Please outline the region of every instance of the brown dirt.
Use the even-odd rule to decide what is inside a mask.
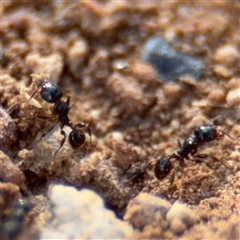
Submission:
[[[174,184],[170,190],[170,176],[160,182],[155,178],[151,166],[144,168],[149,162],[178,150],[177,140],[181,142],[192,133],[195,128],[205,123],[210,124],[214,118],[221,118],[223,130],[235,138],[240,139],[239,121],[240,89],[239,17],[240,5],[238,1],[205,2],[193,1],[161,2],[133,1],[83,1],[79,3],[50,1],[43,3],[12,1],[6,1],[2,3],[1,33],[2,37],[1,72],[0,94],[1,98],[1,149],[14,164],[14,171],[23,174],[26,179],[23,195],[30,197],[40,195],[45,197],[49,185],[54,182],[68,183],[80,188],[87,187],[101,194],[109,207],[123,217],[129,202],[142,192],[167,199],[172,203],[179,199],[190,207],[199,218],[190,229],[186,229],[182,222],[176,221],[158,231],[152,226],[135,230],[138,238],[169,238],[198,239],[212,237],[216,239],[239,239],[239,231],[240,151],[239,140],[232,140],[226,136],[221,140],[206,144],[199,149],[199,153],[206,153],[223,161],[228,168],[211,158],[207,159],[210,168],[203,164],[186,161],[182,170],[176,173]],[[67,159],[56,163],[55,159],[51,159],[55,171],[45,166],[39,154],[33,151],[37,133],[42,134],[56,122],[56,118],[45,118],[41,115],[51,115],[52,104],[42,104],[43,109],[39,109],[28,103],[21,104],[13,111],[11,120],[4,110],[23,99],[23,94],[19,94],[21,87],[28,91],[33,73],[48,74],[52,82],[62,87],[64,94],[71,95],[71,108],[69,116],[73,124],[84,122],[89,124],[92,134],[92,145],[86,133],[87,141],[83,148]],[[176,82],[162,82],[153,68],[141,59],[144,44],[149,38],[160,35],[164,37],[178,50],[202,58],[206,66],[201,79],[183,78]],[[2,181],[11,181],[11,174],[2,174]],[[37,94],[35,100],[42,102]],[[3,171],[11,168],[4,165]],[[19,179],[22,186],[22,174]],[[177,167],[177,161],[172,162]]]

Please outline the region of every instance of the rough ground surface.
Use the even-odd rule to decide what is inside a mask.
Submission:
[[[235,138],[240,138],[240,113],[239,109],[240,101],[240,26],[239,17],[240,5],[238,1],[205,2],[201,1],[190,2],[182,1],[171,2],[123,1],[91,1],[78,3],[69,1],[49,1],[45,3],[36,3],[32,1],[2,1],[1,33],[2,39],[1,60],[0,110],[1,185],[1,220],[7,219],[14,200],[21,196],[27,198],[36,205],[19,224],[21,232],[18,236],[23,239],[39,238],[49,222],[54,223],[54,211],[49,193],[49,185],[56,183],[68,184],[79,189],[86,188],[93,190],[103,198],[106,207],[111,208],[123,222],[121,226],[130,225],[133,229],[118,235],[128,238],[235,239],[239,239],[240,179],[240,149],[239,140],[232,140],[226,136],[220,141],[215,140],[199,148],[199,153],[206,153],[224,162],[226,166],[210,157],[206,160],[211,167],[186,160],[182,169],[175,174],[175,181],[170,189],[170,175],[160,182],[155,178],[151,165],[145,168],[148,163],[178,150],[178,140],[182,141],[192,133],[194,129],[202,124],[211,124],[213,119],[220,117],[224,131]],[[39,140],[57,120],[51,113],[53,105],[45,103],[37,93],[33,101],[17,105],[10,117],[6,111],[12,105],[27,98],[31,91],[32,73],[48,74],[52,82],[60,85],[64,93],[71,95],[71,108],[69,116],[73,124],[84,122],[89,124],[92,134],[92,145],[86,131],[86,144],[73,154],[64,148],[55,159],[53,155],[62,139],[57,127]],[[162,36],[178,51],[202,59],[205,67],[200,78],[182,77],[177,81],[164,81],[151,65],[143,61],[141,57],[146,42],[154,36]],[[79,214],[87,214],[88,209],[84,208]],[[100,225],[96,232],[105,230]],[[173,161],[174,166],[178,166],[178,161]],[[119,224],[116,218],[113,224]]]

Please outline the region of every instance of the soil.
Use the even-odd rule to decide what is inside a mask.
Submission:
[[[240,110],[240,38],[239,17],[240,5],[239,1],[188,2],[179,0],[174,2],[158,1],[93,1],[50,1],[39,3],[32,1],[6,1],[2,2],[1,34],[2,38],[1,61],[1,84],[0,88],[1,104],[0,114],[1,170],[1,207],[5,210],[2,219],[6,219],[13,200],[21,196],[29,199],[37,206],[26,216],[35,220],[29,221],[32,231],[24,231],[29,227],[22,227],[23,239],[41,236],[41,227],[49,221],[47,212],[51,212],[51,205],[48,200],[48,187],[56,183],[71,185],[78,189],[87,188],[96,192],[104,199],[106,206],[116,213],[117,217],[132,225],[134,232],[132,237],[143,238],[222,239],[239,239],[240,233],[239,209],[240,179]],[[153,166],[157,159],[171,154],[179,149],[178,141],[182,142],[193,133],[194,129],[204,124],[212,124],[214,119],[218,119],[224,132],[228,134],[221,139],[201,145],[197,154],[208,154],[205,164],[186,160],[180,170],[175,172],[175,181],[171,184],[172,171],[165,179],[159,181],[154,175]],[[152,65],[142,59],[145,44],[150,39],[157,36],[164,37],[177,51],[202,59],[204,66],[201,77],[183,76],[174,81],[163,79]],[[89,125],[91,133],[84,129],[86,141],[83,147],[73,150],[68,142],[70,129],[66,130],[65,146],[54,156],[63,138],[58,126],[48,130],[59,121],[53,113],[54,104],[44,102],[38,91],[30,101],[16,105],[11,113],[7,111],[10,107],[22,101],[26,101],[34,90],[37,76],[41,76],[60,86],[65,96],[69,95],[71,99],[69,117],[73,125],[83,122]],[[162,209],[160,201],[168,201],[169,206],[162,216],[155,215],[148,221],[141,216],[149,206],[142,194],[155,206],[150,210],[156,213]],[[183,211],[191,211],[186,218],[177,216],[174,204],[184,204]],[[177,170],[179,162],[173,159],[172,163]]]

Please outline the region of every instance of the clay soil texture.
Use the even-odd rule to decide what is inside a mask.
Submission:
[[[0,108],[1,190],[1,220],[7,222],[14,219],[15,200],[21,198],[34,204],[14,226],[18,229],[14,232],[4,226],[1,233],[5,238],[36,239],[46,236],[46,226],[54,221],[51,187],[57,184],[71,186],[79,190],[86,188],[100,195],[104,202],[104,208],[114,211],[118,230],[109,227],[108,231],[123,231],[119,238],[151,239],[239,239],[240,179],[240,51],[240,23],[239,19],[240,1],[123,1],[98,0],[80,1],[9,1],[1,2],[1,59]],[[83,147],[73,150],[69,144],[69,135],[72,129],[63,129],[66,135],[63,147],[58,150],[64,136],[57,125],[52,129],[53,125],[59,122],[53,111],[54,104],[45,102],[38,90],[32,100],[18,105],[9,113],[8,108],[29,98],[34,89],[34,81],[40,76],[48,76],[50,82],[61,87],[64,97],[70,96],[69,119],[74,126],[81,122],[88,124],[91,132],[83,129],[86,139]],[[164,38],[176,51],[200,59],[201,67],[197,75],[183,75],[165,78],[151,63],[144,60],[147,42],[154,37]],[[206,158],[200,160],[191,155],[181,163],[176,159],[171,159],[173,169],[164,179],[158,180],[154,174],[154,166],[157,160],[179,150],[184,140],[193,134],[194,130],[204,124],[210,125],[217,119],[225,133],[232,137],[225,136],[199,146],[197,154],[207,154]],[[78,235],[74,233],[61,236],[66,239],[93,238],[98,235]],[[88,213],[88,207],[79,210],[79,215]],[[115,236],[108,233],[101,238]],[[94,197],[89,200],[89,204],[94,204]],[[97,229],[89,225],[93,232]],[[123,230],[126,226],[132,230]]]

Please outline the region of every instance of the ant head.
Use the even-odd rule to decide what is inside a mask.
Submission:
[[[40,93],[42,99],[50,103],[54,103],[63,96],[63,93],[61,89],[58,85],[52,83],[48,80],[42,80],[44,81],[40,82],[38,86],[41,88]]]
[[[172,168],[172,165],[170,160],[170,156],[166,156],[168,157],[164,157],[158,160],[154,168],[154,172],[157,179],[158,178],[160,180],[164,179],[170,172]]]
[[[81,130],[82,126],[82,125],[77,124],[72,130],[70,134],[69,135],[69,141],[73,149],[76,149],[82,147],[85,142],[85,135],[83,131]]]
[[[216,128],[218,128],[214,125],[203,125],[199,127],[194,131],[194,134],[201,143],[208,142],[213,140],[217,138],[217,132]]]

